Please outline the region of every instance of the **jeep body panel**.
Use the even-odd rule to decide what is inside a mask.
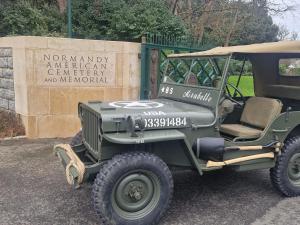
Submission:
[[[185,134],[177,130],[173,129],[174,130],[154,130],[141,132],[137,132],[137,137],[131,137],[126,133],[108,133],[103,135],[104,138],[108,141],[112,143],[121,144],[140,144],[158,142],[169,141],[180,140],[184,140],[185,138]]]
[[[126,131],[128,116],[142,118],[146,122],[144,130],[152,130],[178,128],[184,128],[189,127],[193,124],[198,124],[209,125],[215,120],[215,116],[213,111],[206,107],[188,104],[168,99],[155,99],[150,101],[119,101],[107,103],[86,103],[84,107],[89,109],[100,115],[101,113],[102,125],[102,129],[104,133],[109,132],[122,132]],[[173,118],[180,118],[182,121],[172,121]],[[80,108],[83,103],[78,106]]]
[[[265,153],[274,152],[274,158],[260,158],[243,162],[238,162],[231,165],[239,170],[246,170],[273,167],[277,157],[274,147],[263,147],[275,143],[281,144],[276,151],[279,151],[285,141],[300,123],[300,103],[295,101],[300,101],[300,77],[278,77],[278,60],[282,57],[300,57],[300,52],[288,52],[294,50],[289,43],[253,45],[246,47],[227,47],[196,53],[177,54],[169,56],[170,60],[180,60],[191,59],[189,63],[180,64],[188,68],[183,77],[188,76],[190,72],[194,77],[199,75],[195,68],[204,71],[209,68],[210,72],[205,71],[212,85],[213,78],[218,78],[220,82],[218,86],[198,85],[190,84],[181,79],[181,83],[165,77],[159,87],[157,99],[146,100],[79,103],[78,110],[82,125],[84,147],[93,160],[98,163],[111,159],[115,155],[131,151],[142,151],[154,153],[165,161],[168,165],[195,168],[201,175],[203,171],[219,169],[223,167],[207,168],[207,161],[196,156],[193,147],[197,139],[210,137],[223,138],[225,147],[240,147],[244,146],[261,147],[256,150],[232,151],[224,152],[224,160],[228,160]],[[273,119],[263,131],[259,138],[226,138],[220,132],[220,126],[224,121],[220,119],[219,110],[220,103],[225,99],[228,92],[229,66],[232,59],[245,59],[246,57],[252,64],[254,88],[255,96],[262,97],[277,98],[283,102],[284,107],[280,115]],[[195,66],[202,58],[206,59],[205,65]],[[180,68],[170,64],[175,72]],[[286,48],[286,52],[281,51]]]
[[[93,149],[85,139],[84,142],[85,144],[95,158],[103,160],[107,160],[115,155],[134,150],[140,150],[154,152],[163,159],[167,164],[177,166],[194,167],[202,174],[201,168],[197,159],[193,153],[191,147],[194,139],[202,135],[214,135],[215,131],[212,127],[216,121],[214,113],[211,109],[203,106],[189,104],[167,99],[161,98],[149,101],[121,101],[109,103],[90,102],[85,104],[80,102],[79,107],[79,116],[83,119],[85,110],[92,111],[102,123],[101,132],[103,132],[101,145],[96,146],[100,149]],[[145,128],[135,132],[136,136],[132,136],[130,132],[127,132],[128,123],[127,119],[129,115],[133,118],[139,118],[146,121]],[[134,108],[144,104],[148,104],[158,108],[144,109],[140,109]],[[193,125],[198,125],[203,124],[206,128],[201,130],[192,129]],[[87,124],[82,124],[83,130]],[[209,132],[204,132],[206,130]]]
[[[118,224],[158,223],[150,218],[157,218],[169,204],[173,190],[173,182],[170,168],[195,169],[201,175],[207,171],[221,169],[225,166],[237,171],[246,171],[256,169],[271,169],[271,180],[276,189],[287,196],[300,196],[300,84],[300,70],[291,71],[299,61],[300,68],[300,42],[280,42],[243,46],[221,47],[202,52],[171,55],[158,91],[158,99],[125,101],[79,103],[78,110],[83,130],[74,137],[83,136],[79,143],[72,146],[64,144],[55,146],[55,151],[64,166],[68,183],[77,186],[98,174],[94,182],[93,195],[95,209],[102,219]],[[248,75],[253,73],[254,94],[251,88],[247,97],[238,89],[242,76]],[[288,63],[286,67],[280,67],[280,59]],[[283,76],[280,71],[288,71]],[[247,77],[246,82],[253,81]],[[249,89],[248,84],[243,87]]]

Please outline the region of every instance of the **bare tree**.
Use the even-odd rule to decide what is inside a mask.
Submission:
[[[66,9],[67,5],[67,1],[69,0],[57,0],[57,2],[60,12],[63,13]]]
[[[238,16],[238,12],[239,12],[237,8],[236,11],[235,11],[233,20],[229,30],[227,33],[225,40],[224,46],[228,46],[233,32],[234,32],[237,22]]]
[[[282,14],[293,11],[295,7],[297,0],[289,0],[288,2],[285,0],[167,0],[168,3],[173,14],[180,16],[189,27],[191,35],[200,42],[205,41],[203,37],[208,37],[209,40],[213,39],[218,43],[226,46],[230,44],[233,38],[237,37],[235,32],[238,31],[243,30],[243,27],[251,17],[259,15],[261,12],[264,16],[266,13],[270,15],[275,14]],[[286,39],[288,34],[284,29],[280,29],[278,36],[279,39]]]
[[[263,0],[266,2],[265,7],[268,11],[270,14],[275,15],[282,14],[286,12],[289,12],[294,11],[297,4],[297,2],[292,0],[291,1],[281,0]]]
[[[291,40],[298,40],[298,33],[294,31],[291,33]]]
[[[281,25],[279,26],[278,39],[280,40],[284,40],[288,39],[288,38],[290,34],[289,30],[283,25]]]
[[[203,8],[203,12],[202,12],[201,16],[199,16],[197,24],[195,31],[195,36],[199,42],[201,42],[203,38],[204,33],[206,24],[207,24],[210,12],[211,11],[213,6],[214,0],[205,0]]]
[[[169,6],[169,7],[174,15],[178,15],[178,14],[180,10],[179,4],[181,0],[167,0],[167,2]]]
[[[192,0],[187,0],[188,15],[188,20],[189,28],[192,29],[193,13],[192,4]]]

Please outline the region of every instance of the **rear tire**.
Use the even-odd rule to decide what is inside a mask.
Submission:
[[[100,218],[101,222],[106,225],[114,224],[115,225],[156,225],[169,206],[173,195],[173,180],[171,172],[165,163],[158,157],[152,154],[141,152],[135,152],[133,153],[127,153],[116,156],[107,162],[97,176],[94,183],[92,196],[95,209]]]
[[[71,139],[70,144],[71,147],[75,147],[74,146],[82,144],[82,138],[83,140],[82,135],[82,131],[80,131]]]
[[[281,154],[277,158],[276,162],[275,167],[270,170],[270,175],[273,186],[280,192],[284,195],[289,197],[300,196],[300,137],[295,137],[286,141],[285,145],[282,149]]]

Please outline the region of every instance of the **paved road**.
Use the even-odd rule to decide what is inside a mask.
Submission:
[[[4,141],[0,143],[0,225],[17,225],[22,224],[27,225],[66,225],[99,224],[91,204],[91,185],[87,185],[78,190],[72,190],[66,183],[62,167],[52,152],[52,146],[65,140],[52,139],[35,141],[24,140]],[[227,171],[219,172],[201,177],[194,172],[174,172],[175,186],[175,193],[171,208],[159,225],[194,225],[227,224],[231,225],[252,224],[258,225],[267,224],[300,224],[300,198],[282,198],[272,187],[269,180],[268,171],[255,171],[238,173]]]

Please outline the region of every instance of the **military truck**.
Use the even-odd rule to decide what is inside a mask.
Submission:
[[[257,169],[270,169],[270,177],[275,188],[285,196],[299,196],[300,190],[300,41],[288,41],[286,42],[268,43],[229,47],[218,47],[207,51],[170,55],[160,87],[157,99],[134,101],[94,102],[78,103],[78,113],[83,128],[74,138],[71,145],[56,145],[55,151],[64,166],[68,183],[76,187],[90,180],[94,181],[92,193],[93,203],[102,224],[133,225],[141,224],[145,225],[157,224],[171,203],[173,188],[172,169],[188,169],[195,170],[201,175],[209,171],[232,168],[228,171],[243,171]]]

